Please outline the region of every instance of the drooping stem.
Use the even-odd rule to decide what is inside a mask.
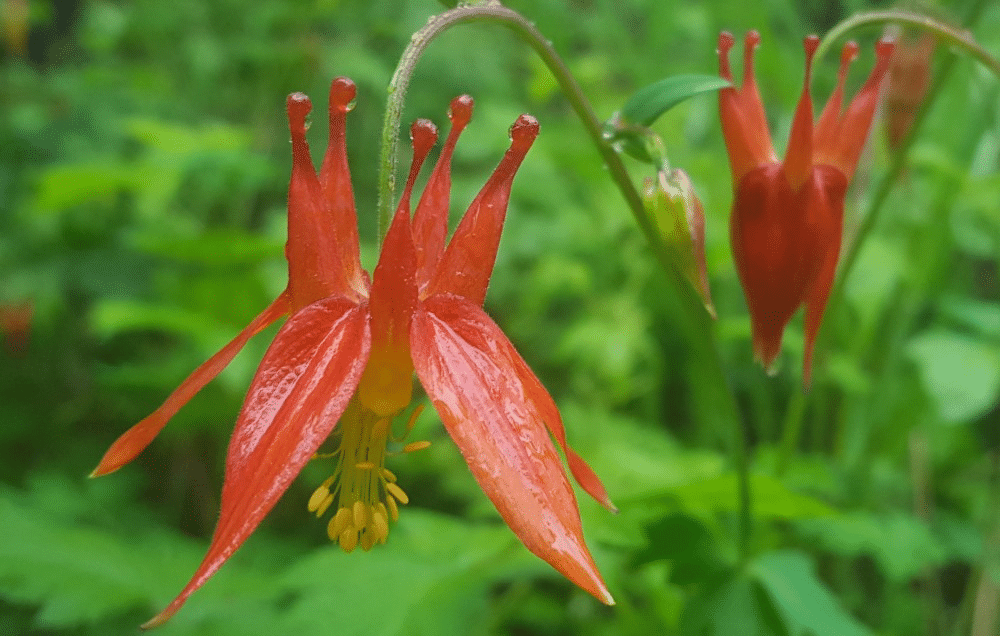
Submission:
[[[897,24],[932,33],[949,47],[960,49],[992,70],[1000,78],[1000,61],[977,42],[967,30],[961,30],[926,15],[902,10],[883,10],[856,14],[838,24],[824,36],[814,56],[816,62],[841,38],[847,33],[862,27],[881,24]]]
[[[487,2],[481,5],[461,6],[430,18],[426,26],[414,34],[402,56],[388,88],[389,95],[383,127],[379,168],[378,224],[380,241],[385,235],[394,206],[394,199],[397,147],[403,106],[410,79],[420,56],[433,39],[448,29],[459,24],[473,22],[489,22],[499,24],[511,30],[537,53],[552,73],[608,168],[610,174],[647,239],[655,246],[656,232],[644,212],[642,201],[617,153],[602,137],[602,125],[594,113],[581,88],[551,44],[532,23],[518,13],[495,2]]]

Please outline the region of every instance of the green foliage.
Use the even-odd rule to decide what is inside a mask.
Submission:
[[[777,377],[769,378],[753,365],[746,308],[729,252],[728,219],[732,188],[713,92],[718,31],[761,30],[757,78],[779,149],[802,88],[802,35],[825,30],[868,2],[532,2],[508,0],[553,41],[602,121],[618,112],[662,138],[672,165],[688,172],[705,207],[707,266],[719,318],[711,335],[726,377],[713,375],[712,353],[691,340],[680,303],[544,64],[507,31],[477,23],[453,29],[431,45],[414,75],[404,118],[430,117],[443,126],[448,100],[465,91],[476,97],[476,113],[454,155],[453,216],[465,209],[507,146],[507,128],[522,111],[538,116],[543,130],[514,183],[510,211],[486,306],[559,403],[570,442],[598,471],[621,512],[614,516],[579,496],[587,540],[618,604],[602,607],[520,546],[476,484],[430,408],[418,420],[415,433],[434,442],[428,450],[391,459],[412,500],[380,549],[346,555],[331,547],[304,502],[326,473],[310,464],[247,545],[161,630],[164,635],[348,634],[765,635],[966,634],[998,598],[987,582],[1000,570],[1000,327],[997,81],[969,62],[959,61],[942,87],[845,285],[844,299],[826,310],[811,391],[801,391],[802,319],[789,325]],[[0,633],[46,636],[131,633],[177,594],[204,554],[215,521],[227,438],[269,335],[263,334],[179,414],[136,463],[100,481],[85,478],[113,439],[156,407],[191,370],[229,340],[284,287],[285,201],[290,160],[283,99],[292,91],[308,92],[316,105],[309,135],[316,152],[326,137],[325,98],[331,77],[347,74],[360,86],[347,138],[366,266],[375,263],[375,176],[386,85],[410,35],[443,7],[436,0],[238,3],[234,0],[53,3],[31,0],[26,55],[0,54],[0,311],[31,300],[31,327],[0,343]],[[894,156],[876,126],[844,211],[847,245]],[[741,545],[739,480],[732,425],[719,396],[735,394],[751,455],[752,539]],[[988,2],[976,23],[965,23],[972,1],[940,8],[990,50],[1000,50],[1000,7]],[[814,70],[813,96],[821,102],[835,85],[836,63],[828,59]],[[874,32],[860,32],[862,55],[848,81],[849,92],[870,62]],[[655,173],[648,165],[626,159],[635,184]],[[938,74],[947,51],[937,51],[931,67]]]

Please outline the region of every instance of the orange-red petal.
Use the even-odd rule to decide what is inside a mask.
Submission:
[[[776,160],[761,99],[755,78],[753,63],[753,55],[760,38],[756,30],[746,34],[744,50],[744,73],[741,87],[724,88],[719,91],[720,117],[734,183],[754,167]],[[719,56],[720,76],[729,81],[733,80],[728,57],[735,40],[730,33],[724,32],[719,36],[717,52]]]
[[[290,304],[287,294],[283,293],[231,341],[188,376],[158,409],[125,432],[112,444],[90,476],[97,477],[113,472],[130,462],[151,443],[173,415],[208,383],[222,371],[251,338],[288,312]]]
[[[473,99],[468,95],[462,95],[452,100],[448,113],[452,126],[437,162],[422,194],[413,217],[412,229],[417,258],[417,274],[419,285],[425,288],[433,274],[444,250],[449,214],[451,179],[450,174],[452,157],[459,137],[471,118],[473,107]]]
[[[479,305],[483,303],[495,261],[514,177],[524,157],[538,135],[539,127],[537,120],[529,115],[521,115],[511,128],[512,144],[491,177],[469,207],[444,253],[437,270],[426,290],[427,295],[447,293],[464,297]]]
[[[478,483],[509,526],[528,549],[552,565],[560,573],[607,605],[614,602],[585,544],[576,499],[546,427],[546,423],[561,432],[552,417],[552,401],[540,398],[537,378],[524,376],[525,364],[512,361],[513,347],[492,320],[474,302],[454,296],[435,296],[428,299],[414,315],[411,337],[415,371]]]
[[[315,303],[293,314],[279,332],[264,357],[252,383],[229,444],[219,520],[205,558],[181,593],[159,614],[142,626],[147,629],[160,625],[177,612],[191,594],[205,583],[252,533],[333,429],[355,391],[368,357],[370,342],[367,309],[341,298],[330,298]]]
[[[343,296],[356,301],[363,297],[344,262],[348,260],[343,251],[357,250],[357,231],[350,240],[336,234],[345,228],[336,222],[337,215],[350,216],[346,209],[333,209],[328,204],[314,168],[305,135],[307,115],[312,107],[308,97],[300,92],[288,96],[287,107],[292,143],[293,161],[288,194],[288,235],[285,252],[289,270],[288,290],[294,311],[328,296]],[[351,199],[349,206],[353,212],[352,194],[348,191],[338,193],[337,199],[343,202]]]
[[[408,179],[398,207],[384,241],[378,264],[374,272],[369,304],[371,316],[372,348],[370,360],[358,387],[358,400],[367,408],[381,417],[391,416],[409,404],[412,392],[412,363],[410,358],[409,337],[410,322],[417,300],[416,258],[409,216],[409,204],[414,182],[424,160],[436,140],[437,130],[429,120],[418,120],[411,128],[414,150],[414,157]]]
[[[319,183],[328,207],[329,216],[326,221],[337,244],[344,274],[348,286],[363,296],[368,288],[367,278],[360,265],[359,242],[356,211],[346,148],[346,115],[351,110],[357,89],[353,81],[345,77],[337,77],[331,83],[328,106],[329,124],[329,134],[327,147],[319,174]]]

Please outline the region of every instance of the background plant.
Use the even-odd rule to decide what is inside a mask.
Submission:
[[[938,47],[931,70],[951,65],[837,303],[826,316],[812,392],[800,392],[801,319],[789,328],[780,375],[769,380],[751,362],[748,321],[728,247],[729,178],[713,95],[697,96],[654,124],[674,164],[688,171],[705,205],[709,272],[719,317],[712,329],[753,450],[754,531],[749,559],[738,568],[737,480],[729,454],[732,431],[714,419],[713,387],[701,383],[698,352],[678,328],[684,310],[551,76],[534,53],[502,29],[471,25],[451,30],[431,45],[415,71],[403,119],[443,119],[441,104],[463,91],[477,97],[477,113],[456,155],[453,199],[468,202],[507,142],[494,133],[526,110],[540,119],[543,132],[518,178],[487,306],[562,406],[571,439],[602,476],[622,513],[613,518],[581,498],[589,541],[619,605],[602,608],[526,552],[498,520],[430,412],[417,425],[435,445],[399,462],[418,508],[404,516],[387,549],[362,556],[341,554],[327,544],[321,524],[304,514],[305,499],[323,476],[306,470],[246,549],[162,632],[166,634],[357,633],[647,634],[679,633],[949,634],[991,629],[977,613],[997,605],[1000,352],[998,82],[981,67]],[[0,303],[35,303],[27,350],[0,352],[0,524],[9,538],[0,545],[0,634],[128,633],[172,596],[196,562],[214,523],[225,443],[266,337],[185,408],[138,464],[112,479],[84,480],[109,442],[156,406],[183,376],[229,338],[283,287],[284,198],[290,161],[282,105],[292,90],[323,96],[331,76],[350,75],[361,89],[348,137],[368,267],[375,254],[378,145],[386,85],[409,36],[442,7],[434,2],[94,2],[31,3],[25,54],[4,53],[0,79]],[[561,53],[600,117],[609,117],[637,89],[670,74],[713,72],[718,31],[762,31],[757,72],[776,137],[784,140],[801,84],[801,36],[825,31],[866,3],[717,2],[507,2],[530,18]],[[894,159],[877,128],[847,207],[849,237]],[[969,25],[972,2],[938,9],[946,19],[969,26],[988,51],[1000,52],[1000,8],[989,3]],[[813,91],[820,100],[833,88],[835,62],[830,55],[816,72]],[[874,29],[857,32],[868,67]],[[650,168],[630,162],[636,184]],[[315,117],[312,134],[322,140],[326,123]]]

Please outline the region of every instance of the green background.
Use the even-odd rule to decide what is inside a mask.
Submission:
[[[996,276],[1000,247],[998,81],[982,67],[960,58],[943,86],[837,304],[828,309],[811,393],[801,393],[802,319],[789,325],[777,376],[769,379],[752,360],[746,308],[729,251],[727,223],[732,187],[713,94],[692,98],[654,123],[674,165],[688,171],[706,208],[708,269],[719,318],[712,327],[753,451],[754,524],[749,561],[737,560],[737,482],[730,450],[733,431],[710,419],[712,391],[696,381],[704,354],[683,337],[675,294],[559,89],[535,54],[500,26],[456,27],[431,44],[413,79],[403,122],[424,116],[443,124],[449,99],[466,91],[477,99],[475,115],[455,154],[452,219],[456,220],[507,148],[507,128],[522,111],[537,116],[543,131],[515,181],[509,216],[486,306],[559,402],[572,444],[596,468],[621,511],[616,517],[580,496],[587,541],[618,605],[605,608],[524,549],[491,508],[430,408],[420,417],[414,439],[431,439],[431,449],[390,461],[411,499],[385,547],[343,555],[304,507],[327,467],[309,465],[251,539],[160,633],[170,634],[753,634],[964,634],[985,624],[976,612],[997,607],[1000,546],[1000,285]],[[410,35],[445,7],[434,2],[30,1],[27,50],[0,60],[0,305],[34,304],[26,344],[11,338],[0,359],[0,634],[131,634],[179,591],[201,559],[216,519],[226,441],[272,329],[259,337],[176,417],[140,459],[108,478],[85,478],[112,440],[156,407],[186,375],[234,335],[285,287],[284,211],[290,156],[283,101],[289,92],[306,91],[322,114],[331,77],[347,74],[360,89],[347,134],[366,268],[374,264],[377,157],[386,86]],[[862,2],[509,1],[531,19],[560,52],[603,120],[641,87],[673,74],[715,73],[718,31],[761,30],[757,75],[778,148],[783,147],[803,74],[801,39],[869,6]],[[847,202],[847,240],[895,157],[877,121]],[[971,30],[993,54],[1000,52],[1000,6],[990,2]],[[855,89],[871,67],[876,29],[856,33],[863,48],[848,85]],[[834,84],[836,55],[816,68],[813,93],[821,104]],[[960,25],[972,2],[930,10]],[[325,139],[325,118],[313,117],[314,153]],[[637,185],[652,168],[626,158]],[[939,46],[932,64],[939,72],[948,52]]]

